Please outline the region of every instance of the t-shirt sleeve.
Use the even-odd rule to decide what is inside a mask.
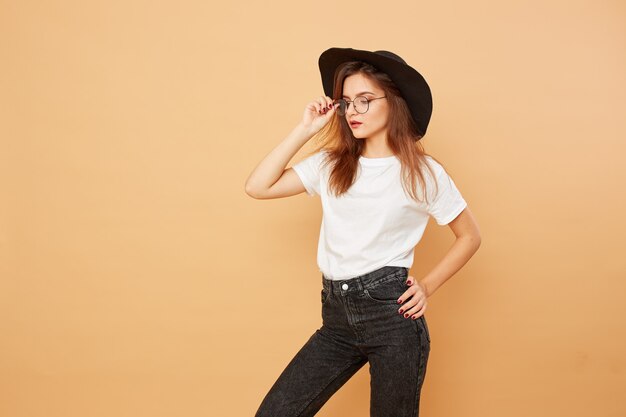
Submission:
[[[438,225],[446,225],[454,219],[466,208],[467,204],[454,182],[442,166],[430,158],[438,187],[438,191],[433,184],[429,184],[430,191],[429,192],[428,213],[435,219]],[[433,178],[427,175],[427,178],[431,178],[431,182]]]
[[[292,167],[299,177],[303,184],[310,197],[320,194],[321,178],[321,167],[325,154],[325,150],[321,150],[316,153],[307,157],[294,165]]]

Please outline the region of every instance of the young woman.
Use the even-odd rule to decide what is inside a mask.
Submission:
[[[387,51],[368,51],[332,47],[321,54],[319,63],[325,95],[307,104],[302,120],[287,137],[261,161],[247,180],[245,192],[257,199],[282,198],[306,192],[311,196],[320,195],[323,209],[317,260],[322,276],[321,305],[323,324],[309,339],[286,367],[265,397],[256,413],[257,417],[296,417],[313,416],[339,388],[368,361],[371,375],[370,412],[371,417],[418,417],[420,396],[430,349],[430,336],[424,314],[428,298],[470,259],[480,245],[480,233],[466,202],[442,165],[424,151],[419,141],[425,134],[432,110],[431,90],[422,76],[399,56]],[[456,237],[455,242],[437,266],[419,281],[408,275],[416,245],[420,240],[431,215],[439,225],[448,225]],[[322,145],[305,159],[286,170],[286,165],[302,146],[315,135]]]

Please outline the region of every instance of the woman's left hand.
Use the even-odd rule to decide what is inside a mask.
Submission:
[[[398,311],[401,314],[406,318],[416,319],[423,315],[427,306],[427,292],[425,287],[411,276],[408,276],[406,283],[409,287],[402,295],[398,301],[399,304],[404,303]]]

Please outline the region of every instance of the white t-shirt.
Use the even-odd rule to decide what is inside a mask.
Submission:
[[[334,280],[346,279],[365,274],[385,266],[400,266],[410,268],[413,262],[415,247],[422,237],[431,215],[439,225],[449,224],[468,205],[454,183],[442,166],[430,157],[426,157],[436,175],[439,191],[436,197],[433,181],[428,170],[423,169],[429,197],[429,204],[417,202],[405,193],[401,181],[401,163],[397,157],[371,158],[360,157],[357,179],[347,192],[338,198],[328,194],[328,181],[332,164],[320,167],[327,150],[323,149],[292,166],[310,196],[320,195],[323,211],[318,247],[317,260],[319,269],[326,278]],[[423,198],[418,188],[418,197]]]

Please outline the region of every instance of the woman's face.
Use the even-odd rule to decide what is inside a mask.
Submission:
[[[354,103],[350,103],[345,115],[347,121],[354,136],[359,139],[371,138],[379,136],[386,137],[387,124],[389,107],[386,98],[369,101],[369,109],[364,113],[355,112]],[[345,78],[343,85],[343,99],[352,101],[358,96],[363,96],[370,100],[374,98],[385,96],[384,91],[378,87],[376,83],[361,73],[356,73]],[[359,122],[362,124],[354,124],[354,122]]]

